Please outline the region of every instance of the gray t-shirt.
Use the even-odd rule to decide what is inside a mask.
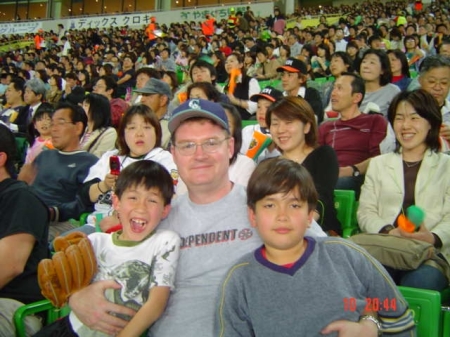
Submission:
[[[373,92],[366,92],[364,98],[360,107],[360,111],[367,113],[370,111],[374,111],[383,114],[383,116],[387,117],[387,112],[390,104],[393,98],[399,93],[400,93],[400,89],[395,85],[389,83],[388,84]],[[368,107],[369,102],[377,106],[378,106],[378,111],[374,105],[371,109],[371,106]],[[367,107],[369,111],[365,111]]]
[[[166,309],[163,315],[150,330],[149,336],[166,337],[180,336],[189,337],[212,337],[215,307],[220,285],[224,276],[233,263],[262,244],[256,230],[250,226],[247,215],[245,190],[242,186],[234,185],[232,191],[220,200],[214,203],[198,205],[190,201],[188,195],[184,195],[175,200],[172,210],[168,218],[160,224],[160,228],[173,230],[181,236],[181,247],[175,284],[175,289],[171,295]]]

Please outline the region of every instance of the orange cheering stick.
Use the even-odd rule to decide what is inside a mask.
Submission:
[[[236,83],[237,77],[241,75],[241,71],[238,69],[232,69],[230,73],[230,77],[228,89],[228,93],[233,95],[236,87]]]
[[[267,135],[255,130],[252,135],[252,139],[249,145],[249,148],[246,153],[246,156],[256,161],[259,156],[272,142],[272,141],[271,137]]]

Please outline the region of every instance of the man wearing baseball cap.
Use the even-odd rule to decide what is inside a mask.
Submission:
[[[257,103],[256,118],[258,124],[246,126],[242,131],[242,144],[240,152],[245,155],[252,142],[254,131],[269,135],[269,130],[266,123],[266,114],[268,109],[274,102],[283,98],[283,93],[280,91],[270,86],[267,86],[258,94],[251,96],[250,100]],[[276,157],[280,155],[280,152],[275,147],[274,143],[273,143],[261,153],[255,161],[258,162],[271,157]]]
[[[277,71],[282,73],[281,78],[285,96],[296,96],[304,98],[311,106],[316,116],[319,125],[323,120],[324,110],[320,93],[315,88],[307,88],[306,84],[307,82],[307,75],[308,73],[306,64],[302,61],[294,58],[288,58],[285,62],[283,66],[278,67]]]
[[[173,230],[181,236],[182,244],[175,283],[176,291],[171,294],[166,310],[157,322],[150,329],[149,336],[167,337],[180,336],[193,337],[214,335],[213,326],[217,297],[220,285],[227,271],[237,259],[261,245],[261,240],[248,221],[246,206],[246,193],[244,187],[231,182],[228,177],[229,161],[234,151],[234,140],[230,135],[228,121],[225,111],[220,104],[200,99],[191,99],[182,104],[174,110],[168,125],[172,142],[171,151],[181,178],[187,186],[188,193],[180,196],[173,202],[170,214],[161,224],[161,228]],[[73,295],[70,302],[71,308],[82,322],[89,323],[91,328],[113,334],[127,323],[118,318],[112,319],[111,312],[131,315],[130,309],[116,305],[105,300],[103,295],[105,288],[113,287],[109,281],[99,281]]]
[[[151,108],[152,110],[157,116],[160,122],[162,130],[162,140],[161,145],[165,150],[169,144],[170,138],[170,132],[168,128],[168,118],[167,114],[170,101],[172,97],[172,93],[169,85],[165,82],[161,80],[154,78],[150,78],[143,87],[134,91],[142,96],[140,102],[145,105]]]

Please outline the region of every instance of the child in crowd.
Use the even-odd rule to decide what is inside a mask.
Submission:
[[[168,230],[157,230],[158,225],[170,212],[170,205],[174,192],[173,180],[169,173],[162,165],[150,160],[142,160],[129,165],[121,173],[116,183],[113,198],[114,209],[120,214],[121,225],[123,229],[112,234],[96,233],[89,235],[98,262],[98,271],[92,282],[112,279],[122,286],[118,289],[108,289],[105,294],[109,300],[121,305],[129,307],[137,311],[135,315],[121,332],[115,336],[126,337],[139,336],[157,320],[165,309],[174,281],[179,254],[180,238],[175,232]],[[82,324],[73,312],[69,316],[52,324],[35,336],[64,336],[97,337],[106,335],[100,332],[92,330]]]
[[[383,267],[362,248],[341,238],[313,238],[304,235],[312,220],[318,197],[311,177],[305,168],[291,160],[274,158],[266,160],[257,166],[249,181],[247,192],[247,203],[251,225],[257,229],[264,243],[262,247],[240,259],[230,270],[224,279],[215,324],[215,336],[336,336],[380,336],[383,332],[393,336],[415,336],[414,320],[406,302]]]
[[[245,155],[249,149],[252,142],[254,131],[269,135],[269,130],[266,121],[266,113],[271,104],[280,99],[283,98],[283,93],[275,88],[269,86],[265,88],[258,94],[253,95],[250,100],[257,103],[256,119],[258,124],[250,125],[243,128],[242,133],[242,144],[240,150],[241,153]],[[271,143],[257,158],[254,158],[255,162],[259,162],[267,158],[280,156],[280,152],[275,148],[275,144]]]
[[[32,122],[29,127],[29,131],[33,139],[31,139],[31,143],[26,155],[25,164],[31,164],[34,160],[43,150],[50,149],[54,149],[51,138],[51,126],[53,111],[53,109],[38,109],[32,118]]]

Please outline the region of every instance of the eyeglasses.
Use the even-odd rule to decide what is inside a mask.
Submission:
[[[60,120],[55,122],[50,122],[50,127],[62,127],[66,125],[67,124],[75,124],[75,122],[69,121]]]
[[[186,142],[175,144],[174,146],[178,151],[180,154],[185,156],[192,155],[196,152],[197,148],[197,146],[201,146],[203,151],[207,153],[212,153],[217,152],[223,142],[229,139],[231,137],[227,137],[221,140],[212,138],[205,141],[201,143],[190,142]]]

